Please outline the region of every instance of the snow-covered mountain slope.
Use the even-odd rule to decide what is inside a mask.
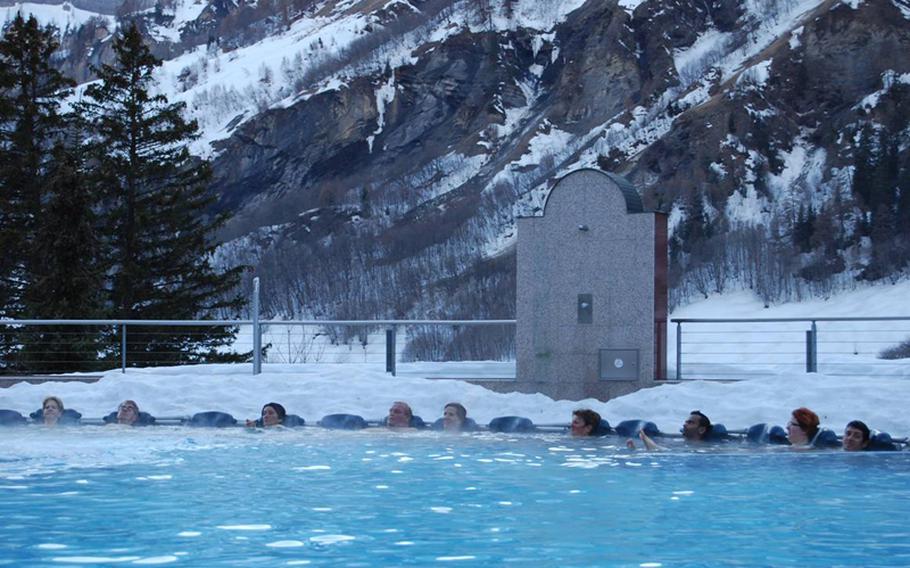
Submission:
[[[49,4],[25,2],[17,2],[5,6],[0,3],[0,21],[4,25],[8,22],[12,21],[17,13],[30,14],[34,16],[41,25],[52,25],[58,28],[63,33],[74,31],[88,22],[92,18],[104,19],[109,22],[111,26],[115,25],[115,19],[113,15],[106,15],[97,12],[79,8],[68,2],[60,4]]]
[[[910,3],[906,0],[293,0],[268,2],[174,0],[148,5],[137,14],[165,61],[158,85],[172,100],[183,100],[204,131],[195,151],[213,158],[220,206],[234,211],[218,261],[251,264],[264,281],[267,310],[273,314],[344,317],[398,316],[514,316],[514,220],[518,214],[535,214],[555,178],[575,168],[596,166],[625,174],[638,185],[648,206],[670,212],[675,235],[673,303],[731,286],[753,287],[767,301],[826,292],[861,275],[873,256],[863,233],[868,214],[852,202],[854,168],[865,128],[896,140],[899,168],[909,169]],[[800,208],[811,205],[816,221],[800,252],[784,246],[795,234]],[[103,61],[106,37],[96,27],[96,40],[90,56]],[[822,237],[831,226],[832,249]]]

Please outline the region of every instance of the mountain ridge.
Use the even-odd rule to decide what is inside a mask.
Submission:
[[[218,256],[221,264],[251,264],[268,292],[263,308],[270,315],[329,317],[514,317],[514,217],[539,213],[543,197],[558,177],[577,167],[598,167],[625,175],[641,189],[646,207],[670,212],[672,304],[734,287],[752,288],[767,302],[826,293],[860,279],[901,278],[908,258],[903,245],[900,175],[888,210],[880,214],[857,182],[857,155],[865,152],[871,168],[886,159],[880,140],[896,143],[897,172],[910,170],[908,115],[910,62],[899,54],[910,52],[910,3],[903,0],[717,0],[700,2],[676,0],[537,2],[527,0],[351,2],[208,3],[189,9],[178,1],[139,15],[151,37],[159,37],[158,53],[173,53],[161,72],[161,89],[187,106],[206,131],[197,150],[212,157],[221,207],[236,212]],[[874,237],[873,227],[891,222],[895,238]]]

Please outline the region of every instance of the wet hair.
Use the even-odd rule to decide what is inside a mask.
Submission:
[[[690,412],[690,415],[694,415],[698,417],[699,423],[699,427],[704,427],[706,431],[702,435],[703,439],[708,437],[710,434],[712,429],[712,425],[710,419],[704,414],[699,410],[694,410]]]
[[[591,426],[592,432],[599,426],[602,417],[597,412],[590,409],[578,409],[573,412],[573,416],[577,416],[582,419],[586,426]]]
[[[859,420],[853,420],[847,424],[845,429],[848,428],[853,428],[862,432],[864,444],[870,440],[870,430],[867,425],[863,422]]]
[[[118,411],[124,407],[126,406],[130,406],[136,410],[136,411],[138,415],[139,409],[138,404],[134,401],[130,399],[128,399],[119,404],[118,407]]]
[[[42,403],[42,412],[44,407],[48,401],[52,401],[56,402],[61,412],[65,409],[62,401],[59,397],[55,396],[47,396]]]
[[[267,407],[272,407],[278,415],[280,424],[284,422],[286,415],[286,411],[284,407],[280,404],[275,402],[269,402],[263,406],[263,411]]]
[[[402,405],[405,409],[409,418],[409,419],[413,417],[413,412],[410,406],[406,402],[400,401],[396,401],[392,403],[393,408],[396,405]]]
[[[810,441],[815,437],[819,429],[820,421],[818,415],[809,409],[804,407],[801,407],[794,410],[792,413],[793,418],[799,426],[807,435]]]
[[[444,410],[450,407],[454,408],[458,417],[461,421],[465,421],[467,412],[465,407],[461,404],[457,402],[451,402],[444,405]]]

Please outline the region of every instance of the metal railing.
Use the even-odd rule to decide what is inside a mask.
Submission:
[[[877,375],[910,377],[910,370],[905,360],[889,360],[882,357],[883,352],[905,344],[910,350],[910,316],[885,317],[734,318],[674,318],[670,321],[675,324],[675,378],[738,378],[801,371],[813,373],[823,372],[830,375],[868,374],[871,367]]]
[[[206,334],[203,330],[215,327],[237,329],[234,339],[218,351],[226,355],[250,354],[253,374],[261,374],[263,362],[289,363],[354,362],[385,365],[386,372],[396,376],[399,361],[443,360],[470,361],[472,353],[485,355],[485,359],[512,359],[512,368],[503,372],[514,378],[514,320],[264,320],[260,319],[259,278],[254,278],[250,319],[220,320],[56,319],[0,320],[0,356],[6,353],[9,360],[0,362],[0,375],[6,370],[28,374],[62,372],[70,370],[107,370],[118,366],[124,373],[129,366],[147,366],[187,363],[193,354],[187,352],[188,341],[171,340],[177,328],[187,328],[180,334],[186,337]],[[482,332],[496,326],[511,328],[506,331]],[[156,350],[151,354],[146,348],[149,342],[156,342]],[[462,352],[451,352],[452,343],[462,345]],[[400,336],[407,334],[407,340],[401,343]]]
[[[148,329],[230,327],[239,331],[224,353],[250,353],[253,374],[261,374],[263,362],[287,363],[354,362],[385,365],[385,371],[396,376],[400,361],[445,361],[498,360],[506,363],[495,378],[515,378],[515,320],[261,320],[259,314],[259,278],[253,281],[252,318],[240,320],[0,320],[0,354],[28,355],[31,373],[41,373],[41,357],[58,358],[47,364],[75,363],[98,366],[98,371],[119,367],[124,373],[130,364],[141,366],[184,363],[194,354],[186,352],[186,342],[173,342],[173,352],[168,352],[168,336],[175,333],[173,329],[157,332]],[[826,374],[867,374],[871,364],[890,376],[910,377],[910,366],[899,361],[886,361],[879,356],[884,349],[902,345],[910,351],[910,316],[886,317],[730,318],[675,318],[675,343],[670,337],[670,350],[675,346],[675,378],[737,378],[797,371],[819,372],[820,365]],[[62,331],[72,327],[94,328],[95,341],[81,342],[90,332],[86,330]],[[158,349],[152,356],[144,347],[147,342],[155,341]],[[24,349],[22,343],[31,334],[38,339]],[[75,354],[83,358],[77,362],[60,359]],[[18,368],[3,360],[0,370]],[[70,350],[78,344],[80,351]]]
[[[178,362],[184,353],[176,344],[170,347],[176,351],[167,351],[167,343],[158,343],[166,349],[156,351],[154,360],[140,360],[140,353],[144,353],[138,346],[169,334],[148,330],[148,328],[187,328],[236,327],[252,323],[245,320],[170,320],[64,319],[54,320],[25,319],[21,320],[0,320],[3,336],[11,336],[13,341],[19,342],[19,350],[12,353],[15,358],[22,359],[23,350],[29,354],[29,367],[40,369],[41,364],[61,366],[82,364],[88,371],[94,364],[100,370],[109,368],[117,362],[123,371],[127,368],[131,344],[134,364],[165,364],[170,362],[168,355],[174,355],[173,362]],[[78,351],[74,349],[77,344],[91,344],[92,347]],[[144,328],[134,339],[130,329]],[[75,355],[89,355],[94,348],[96,357],[84,358]],[[14,361],[7,361],[5,367],[10,367]],[[67,330],[74,327],[91,329]],[[193,332],[183,332],[182,335],[193,335]],[[37,327],[39,331],[30,331],[31,327]]]
[[[169,365],[186,363],[186,354],[179,351],[158,351],[152,360],[143,348],[148,338],[156,335],[154,329],[171,328],[157,333],[164,338],[175,328],[192,328],[229,327],[241,330],[225,353],[251,353],[253,374],[261,374],[263,363],[360,363],[385,366],[386,372],[396,376],[400,361],[436,361],[443,360],[470,361],[469,357],[426,346],[422,351],[413,344],[423,336],[440,336],[437,341],[442,345],[457,335],[462,339],[478,336],[474,343],[489,343],[478,329],[494,327],[515,328],[515,320],[178,320],[100,320],[0,320],[0,326],[18,341],[32,333],[36,338],[28,345],[32,358],[29,363],[33,373],[63,372],[60,365],[79,363],[70,354],[75,353],[37,336],[52,333],[60,343],[79,341],[102,330],[106,338],[106,356],[90,361],[82,361],[82,370],[106,370],[119,367],[124,373],[129,366]],[[488,358],[514,359],[514,328],[495,333],[499,342],[499,358],[492,349]],[[8,361],[1,368],[16,370],[15,361]],[[27,331],[32,326],[40,326],[41,333]],[[71,327],[88,328],[73,332],[63,331]],[[408,336],[408,342],[402,340],[403,334]]]

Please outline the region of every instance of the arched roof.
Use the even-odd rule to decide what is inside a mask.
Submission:
[[[573,171],[560,178],[548,193],[545,200],[543,209],[545,214],[547,204],[552,193],[560,184],[564,179],[582,172],[591,172],[605,176],[619,188],[624,198],[627,209],[627,213],[643,213],[644,211],[642,200],[638,192],[632,184],[622,176],[610,173],[594,168],[583,168]]]

